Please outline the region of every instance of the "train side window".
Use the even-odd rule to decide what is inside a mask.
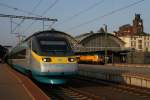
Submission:
[[[25,49],[23,50],[22,50],[14,54],[13,54],[12,58],[15,59],[25,59],[26,57],[26,49]]]

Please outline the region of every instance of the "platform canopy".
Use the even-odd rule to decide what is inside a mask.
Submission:
[[[77,41],[84,47],[81,47],[77,49],[82,52],[97,51],[102,51],[108,49],[106,50],[119,51],[126,49],[124,47],[125,43],[120,39],[112,34],[108,33],[85,33],[87,34],[83,34],[81,35],[76,37]]]

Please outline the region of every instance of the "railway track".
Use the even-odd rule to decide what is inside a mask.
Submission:
[[[73,88],[73,87],[66,86],[64,87],[58,87],[58,89],[56,90],[54,90],[56,94],[60,94],[58,95],[64,97],[64,100],[101,100],[103,99],[99,96],[97,96],[93,94],[83,91]]]
[[[56,86],[52,87],[54,86],[43,85],[41,86],[40,84],[40,88],[53,100],[103,100],[100,96],[96,96],[96,95],[83,91],[77,89],[69,86]]]

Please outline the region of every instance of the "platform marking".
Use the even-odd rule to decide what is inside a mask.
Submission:
[[[6,67],[7,68],[9,73],[10,73],[21,83],[22,83],[23,86],[26,91],[31,97],[33,100],[36,100],[32,94],[31,93],[26,87],[23,83],[21,79],[17,76],[12,73],[14,72],[9,71],[9,69],[10,68]],[[29,80],[30,84],[31,84],[35,86],[37,88],[38,88],[39,91],[49,100],[51,99],[41,90],[41,89],[31,82]]]
[[[32,99],[32,100],[36,100],[29,90],[28,90],[24,84],[22,84],[23,87],[28,94]]]
[[[20,83],[22,83],[22,80],[11,71],[10,70],[7,66],[6,68],[8,69],[6,71],[16,78],[19,82]]]
[[[7,67],[7,72],[9,73],[16,78],[19,82],[20,83],[22,83],[22,86],[27,93],[31,98],[33,100],[35,100],[34,96],[30,93],[30,92],[25,86],[20,78],[11,71],[10,70],[7,66],[6,69]]]

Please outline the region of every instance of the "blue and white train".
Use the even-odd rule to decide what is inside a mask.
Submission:
[[[65,34],[66,35],[68,34],[59,31],[51,30],[47,30],[49,31],[44,31],[38,32],[29,37],[21,43],[19,44],[14,48],[12,50],[8,57],[8,62],[11,66],[20,71],[32,77],[38,81],[43,83],[50,84],[64,84],[71,76],[76,75],[77,71],[77,61],[73,51],[70,44],[69,40],[65,38]]]

